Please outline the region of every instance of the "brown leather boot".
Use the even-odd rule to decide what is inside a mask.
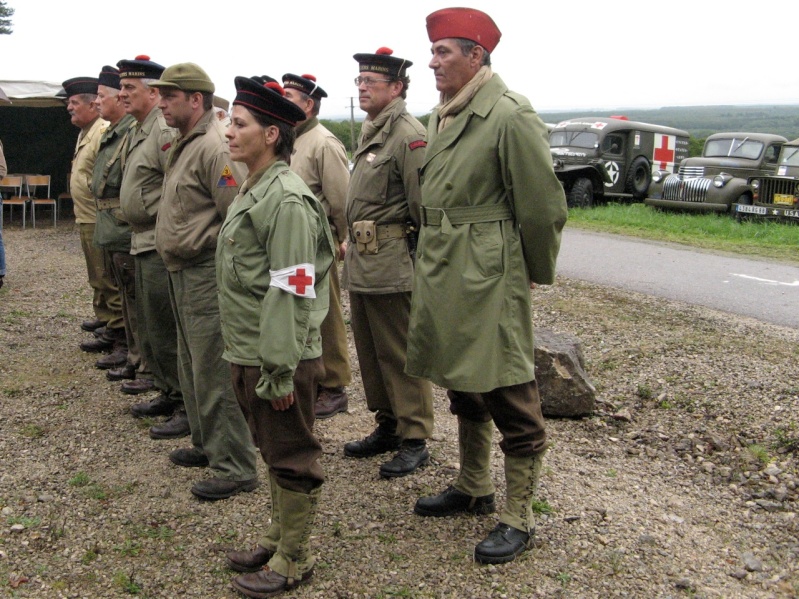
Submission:
[[[348,408],[348,398],[344,387],[336,387],[330,388],[324,387],[320,387],[318,396],[314,407],[315,419],[326,419],[331,417],[340,412],[347,412]]]
[[[274,552],[257,544],[254,549],[249,551],[231,551],[226,554],[228,566],[232,569],[239,572],[255,572],[261,569],[265,565],[274,554]]]

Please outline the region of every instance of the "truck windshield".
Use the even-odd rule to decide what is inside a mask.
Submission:
[[[582,131],[553,131],[550,137],[550,147],[562,147],[566,146],[592,149],[598,147],[598,135],[594,133]]]
[[[708,141],[704,153],[704,157],[735,157],[751,159],[755,160],[759,158],[762,152],[764,145],[762,142],[748,139],[749,138],[721,138]]]
[[[799,166],[799,147],[795,146],[784,146],[779,162],[780,165]]]

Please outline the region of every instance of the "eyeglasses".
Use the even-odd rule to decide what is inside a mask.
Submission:
[[[381,82],[392,82],[392,79],[377,79],[370,77],[359,77],[354,78],[354,82],[356,86],[360,86],[362,84],[369,88],[373,87],[376,83]]]

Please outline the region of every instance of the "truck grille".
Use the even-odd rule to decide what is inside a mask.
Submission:
[[[773,178],[761,178],[760,183],[758,203],[773,204],[775,194],[782,194],[794,196],[799,185],[799,181],[795,179]]]
[[[704,166],[685,166],[681,165],[679,168],[679,173],[680,177],[685,179],[692,178],[698,178],[704,176]]]
[[[683,179],[679,177],[670,177],[665,180],[663,189],[662,198],[666,200],[692,202],[705,202],[707,197],[707,192],[711,184],[711,180],[706,178],[701,178]]]

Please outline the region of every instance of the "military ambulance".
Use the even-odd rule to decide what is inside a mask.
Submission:
[[[688,132],[678,129],[628,120],[622,116],[607,117],[580,117],[558,123],[550,133],[550,145],[555,173],[563,185],[569,207],[589,207],[595,202],[609,198],[639,200],[645,199],[653,171],[674,172],[681,160],[688,157]]]
[[[660,208],[694,211],[732,212],[731,206],[737,202],[742,204],[751,203],[753,191],[748,179],[774,174],[781,147],[788,139],[778,135],[763,133],[730,132],[713,134],[707,138],[701,157],[688,158],[680,164],[678,173],[655,173],[645,204]]]
[[[795,222],[799,222],[799,138],[783,145],[777,164],[776,173],[772,176],[764,176],[749,178],[749,185],[752,190],[752,195],[744,195],[733,207],[737,217],[757,216],[763,218],[781,219]]]

